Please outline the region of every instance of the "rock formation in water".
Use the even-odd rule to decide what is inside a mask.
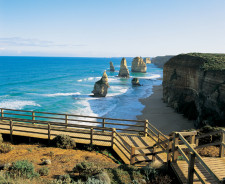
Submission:
[[[107,93],[108,87],[109,89],[108,78],[106,73],[105,71],[101,79],[95,83],[94,88],[95,89],[91,92],[95,94],[93,95],[96,97],[105,97]]]
[[[132,62],[132,66],[131,71],[134,72],[140,72],[145,73],[147,69],[146,63],[144,62],[142,57],[135,57]]]
[[[144,62],[147,64],[151,64],[151,61],[149,57],[148,58],[144,58]]]
[[[110,61],[110,71],[113,72],[115,71],[115,69],[113,65],[112,61]]]
[[[129,71],[127,67],[127,63],[125,58],[122,58],[120,68],[119,75],[117,76],[122,77],[130,78],[129,77]]]
[[[183,54],[176,56],[172,58],[164,65],[163,78],[163,100],[178,111],[182,113],[190,119],[196,119],[195,127],[200,127],[207,124],[212,125],[225,126],[225,54],[210,54],[192,53],[188,54]]]
[[[168,56],[158,56],[154,58],[152,58],[151,63],[152,63],[159,67],[159,68],[163,68],[164,64],[168,61],[170,60],[168,59],[170,59],[174,56],[170,55],[166,55]]]
[[[133,78],[132,81],[132,85],[135,86],[141,86],[139,82],[139,79],[137,78]]]

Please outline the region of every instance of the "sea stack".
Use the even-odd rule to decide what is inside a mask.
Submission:
[[[132,62],[132,67],[131,71],[133,72],[137,72],[146,73],[147,67],[145,63],[146,62],[144,62],[142,57],[135,57]]]
[[[110,61],[110,71],[113,72],[115,71],[115,69],[113,65],[113,63],[114,62]]]
[[[133,78],[132,81],[132,85],[135,86],[141,86],[139,82],[139,79],[137,78]]]
[[[145,57],[147,58],[144,58],[144,62],[147,64],[151,64],[151,61],[149,57]]]
[[[127,63],[125,58],[122,58],[120,68],[119,75],[117,76],[122,77],[129,78],[129,71],[127,67]]]
[[[104,72],[102,78],[98,81],[96,82],[94,86],[94,90],[91,92],[94,93],[94,97],[105,97],[107,93],[108,87],[109,89],[108,78],[106,72]]]

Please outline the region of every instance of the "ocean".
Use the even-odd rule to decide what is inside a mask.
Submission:
[[[117,77],[119,72],[120,64],[122,58],[101,58],[57,57],[8,57],[2,56],[0,59],[0,108],[41,111],[60,113],[67,113],[115,118],[132,119],[136,119],[136,116],[141,114],[141,112],[144,107],[138,100],[140,98],[144,98],[151,95],[153,85],[159,85],[163,82],[161,80],[163,73],[162,69],[158,68],[153,64],[148,64],[147,73],[134,73],[130,72],[130,78],[128,79]],[[104,98],[96,98],[90,96],[94,86],[95,82],[99,80],[106,69],[109,80],[109,87],[107,96]],[[143,86],[136,87],[132,87],[131,81],[133,77],[138,77],[141,85]],[[109,62],[112,61],[116,71],[114,72],[109,72]],[[126,58],[129,72],[131,69],[132,58]]]

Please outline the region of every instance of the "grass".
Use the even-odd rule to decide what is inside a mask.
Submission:
[[[218,71],[224,71],[225,69],[225,54],[219,54],[203,53],[190,53],[188,54],[184,54],[184,55],[196,57],[202,60],[203,61],[203,65],[200,67],[205,71],[210,71],[208,70],[215,71],[213,70]]]

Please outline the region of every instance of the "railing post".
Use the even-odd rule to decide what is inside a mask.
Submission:
[[[32,120],[35,120],[35,112],[32,112]]]
[[[130,161],[130,165],[134,164],[135,162],[135,156],[134,158],[135,152],[135,147],[132,146],[131,148]]]
[[[144,132],[144,136],[147,137],[148,133],[147,135],[148,129],[148,123],[149,123],[147,119],[145,121]]]
[[[200,139],[196,138],[196,143],[195,141],[196,147],[199,145],[199,140]]]
[[[51,136],[51,125],[52,124],[48,123],[48,144],[50,144]]]
[[[104,132],[105,124],[105,119],[103,117],[102,124],[102,128],[103,128],[102,132]]]
[[[191,135],[190,138],[190,144],[195,144],[195,135]]]
[[[90,131],[90,144],[93,145],[93,128],[91,128]]]
[[[68,115],[65,115],[65,120],[66,128],[68,128]]]
[[[10,137],[12,144],[13,142],[13,122],[14,121],[10,120]]]
[[[155,154],[156,150],[156,146],[154,146],[153,149],[152,161],[155,161],[156,159]]]
[[[168,168],[171,160],[171,150],[172,146],[172,142],[169,138],[168,142],[167,151],[167,166]]]
[[[116,129],[114,128],[112,128],[112,134],[111,145],[112,149],[114,144],[114,140]]]
[[[189,159],[188,174],[188,184],[193,184],[194,174],[194,169],[195,157],[195,153],[191,152],[190,151]]]
[[[173,155],[172,160],[173,162],[177,162],[178,154],[177,146],[178,144],[179,134],[178,133],[174,133],[173,141],[173,145],[172,149]]]
[[[224,148],[225,138],[224,131],[222,131],[221,134],[221,142],[219,155],[220,157],[224,157]]]
[[[5,117],[4,116],[4,111],[5,110],[1,109],[1,118]]]

